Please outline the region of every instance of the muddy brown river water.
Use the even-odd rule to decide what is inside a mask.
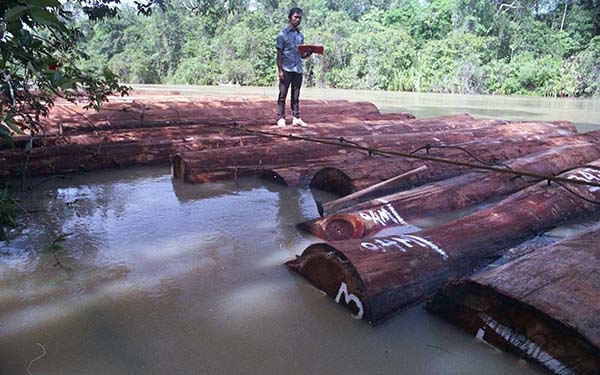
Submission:
[[[20,197],[32,216],[20,218],[24,229],[9,242],[0,243],[0,374],[454,374],[540,374],[538,369],[513,356],[499,351],[414,306],[375,328],[351,318],[350,312],[282,266],[317,239],[296,230],[293,224],[318,216],[313,194],[323,194],[305,189],[292,189],[255,179],[191,186],[172,180],[166,166],[103,171],[49,181]],[[571,120],[583,131],[600,128],[600,101],[443,95],[304,89],[302,97],[373,101],[383,111],[409,111],[419,117],[466,112],[474,115],[512,119]],[[275,97],[275,88],[145,86],[151,90],[179,90],[186,94],[242,95]],[[56,265],[56,258],[44,250],[60,233],[70,233],[57,255],[62,267]],[[562,236],[570,232],[569,228],[556,231]]]

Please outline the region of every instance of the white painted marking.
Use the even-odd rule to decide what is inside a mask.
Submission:
[[[368,250],[372,251],[376,251],[381,250],[379,246],[375,244],[368,242],[362,242],[361,245],[361,247],[365,248]]]
[[[358,320],[362,319],[364,312],[363,306],[361,301],[356,295],[348,293],[347,284],[344,282],[342,282],[337,295],[335,299],[336,303],[340,304],[341,297],[344,296],[345,305],[350,303],[348,302],[354,302],[358,309],[358,313],[356,315],[352,315],[353,318]]]
[[[400,216],[393,206],[386,200],[381,198],[379,198],[378,201],[386,205],[386,206],[392,213],[397,221],[397,224],[407,224],[404,219]]]
[[[600,181],[600,171],[595,169],[589,168],[585,168],[582,170],[578,171],[573,174],[567,176],[568,179],[573,179],[592,183],[596,183]],[[600,188],[593,186],[589,186],[588,189],[591,192],[597,192]]]
[[[372,219],[370,215],[364,212],[360,212],[359,214],[361,217],[362,218],[367,221],[371,221]]]
[[[521,350],[533,359],[537,361],[555,373],[562,375],[574,375],[575,372],[547,353],[539,346],[524,335],[517,333],[510,328],[501,324],[485,313],[480,313],[479,317],[484,321],[486,325],[492,329],[505,340]],[[479,335],[479,331],[484,331],[480,328],[477,335]]]
[[[398,237],[382,238],[373,239],[373,242],[362,242],[361,247],[371,251],[376,251],[387,252],[387,248],[394,247],[400,251],[405,252],[410,248],[413,248],[415,244],[421,247],[431,249],[441,255],[444,260],[448,260],[448,254],[442,249],[434,243],[424,238],[413,235],[402,235]]]
[[[448,260],[448,256],[447,253],[434,243],[424,238],[413,235],[405,235],[405,237],[407,237],[411,238],[425,246],[428,246],[438,253],[442,256],[444,260]]]
[[[372,221],[375,225],[386,226],[392,223],[399,225],[405,225],[406,223],[395,210],[392,205],[388,203],[387,205],[374,210],[363,211],[358,214],[363,219],[367,221]]]
[[[383,252],[386,252],[386,247],[394,247],[401,251],[406,252],[406,251],[407,250],[400,246],[399,245],[396,241],[392,240],[380,239],[375,239],[374,242],[381,248]]]
[[[477,332],[475,337],[480,340],[484,340],[485,331],[481,328],[479,328]]]

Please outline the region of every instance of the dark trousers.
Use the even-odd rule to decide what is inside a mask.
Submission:
[[[279,81],[278,111],[278,118],[285,118],[285,102],[287,95],[288,90],[291,83],[291,105],[292,113],[294,117],[299,118],[300,116],[299,102],[300,90],[302,83],[302,73],[288,72],[284,70],[284,79]]]

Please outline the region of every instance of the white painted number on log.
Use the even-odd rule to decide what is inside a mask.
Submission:
[[[358,214],[362,217],[361,218],[367,221],[371,221],[377,225],[386,226],[391,224],[400,225],[405,225],[406,223],[390,203],[382,199],[379,199],[380,202],[386,205],[374,210],[363,211]]]
[[[362,242],[361,247],[368,250],[373,251],[387,252],[388,249],[406,252],[415,246],[433,250],[441,256],[445,260],[449,259],[446,252],[434,243],[424,238],[413,235],[400,235],[402,236],[393,237],[379,238],[375,239],[371,242]]]
[[[485,313],[480,313],[479,316],[487,326],[485,330],[480,328],[479,331],[483,331],[481,338],[485,341],[485,332],[488,328],[492,330],[521,351],[545,366],[554,373],[562,375],[567,375],[575,374],[572,370],[546,352],[539,346],[525,335],[518,333],[512,329],[499,323]],[[478,333],[477,338],[481,335]]]
[[[364,312],[363,306],[361,301],[356,295],[348,293],[347,283],[342,282],[337,295],[335,299],[336,303],[340,304],[341,297],[344,296],[344,300],[345,304],[349,304],[350,302],[354,302],[358,309],[357,314],[352,316],[353,318],[358,319],[362,319]]]
[[[600,171],[596,169],[590,168],[585,168],[578,171],[568,176],[567,178],[572,179],[588,182],[596,183],[600,183]],[[595,192],[600,190],[599,187],[592,186],[588,188],[590,192]]]

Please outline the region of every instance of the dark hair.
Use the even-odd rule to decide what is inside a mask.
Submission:
[[[294,15],[292,14],[298,14],[302,15],[303,13],[302,9],[301,9],[297,7],[292,7],[294,8],[291,8],[288,14],[288,19],[292,19],[290,18]]]

